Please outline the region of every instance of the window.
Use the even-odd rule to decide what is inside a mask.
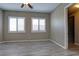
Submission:
[[[9,32],[24,32],[25,31],[24,26],[24,22],[25,18],[23,17],[9,17]]]
[[[43,18],[32,18],[32,32],[45,32],[46,30],[46,26],[45,28],[46,24],[45,22],[47,21]]]

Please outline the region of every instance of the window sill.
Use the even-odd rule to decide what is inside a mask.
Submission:
[[[33,33],[46,33],[46,31],[30,31]]]
[[[24,32],[7,32],[9,33],[13,33],[11,34],[16,33],[16,34],[19,33],[26,33]]]

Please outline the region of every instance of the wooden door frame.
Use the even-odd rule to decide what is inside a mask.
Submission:
[[[68,7],[69,7],[74,3],[72,3],[68,4],[68,5],[64,7],[64,31],[65,43],[64,41],[65,45],[64,48],[67,49],[68,49]]]

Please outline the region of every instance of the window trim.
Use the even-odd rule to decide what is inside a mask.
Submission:
[[[8,16],[8,33],[25,33],[25,17],[13,16]],[[19,18],[24,18],[24,31],[18,31],[18,29],[15,30],[17,31],[10,31],[10,24],[9,26],[10,22],[9,20],[10,18],[11,17],[18,19]],[[17,29],[17,24],[16,27]],[[16,21],[17,21],[18,20],[16,20]]]
[[[31,17],[31,32],[34,33],[39,33],[46,32],[47,31],[46,26],[46,18],[38,17]],[[37,31],[33,31],[32,28],[32,22],[33,18],[40,19],[45,19],[45,30],[44,31],[39,29],[40,28],[39,21],[41,20],[38,20],[38,30]]]

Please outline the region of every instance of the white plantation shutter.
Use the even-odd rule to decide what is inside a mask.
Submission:
[[[32,31],[43,32],[44,31],[45,33],[46,29],[45,27],[46,25],[45,21],[47,20],[40,18],[32,18]]]
[[[38,19],[33,18],[32,21],[32,30],[34,31],[38,31]]]
[[[40,19],[39,24],[40,25],[39,28],[40,31],[45,31],[45,19]]]
[[[9,17],[9,32],[21,32],[25,31],[24,28],[24,22],[25,18],[21,17]]]
[[[14,18],[10,17],[9,20],[9,31],[16,31],[16,18]]]
[[[18,18],[18,31],[24,31],[24,18]]]

